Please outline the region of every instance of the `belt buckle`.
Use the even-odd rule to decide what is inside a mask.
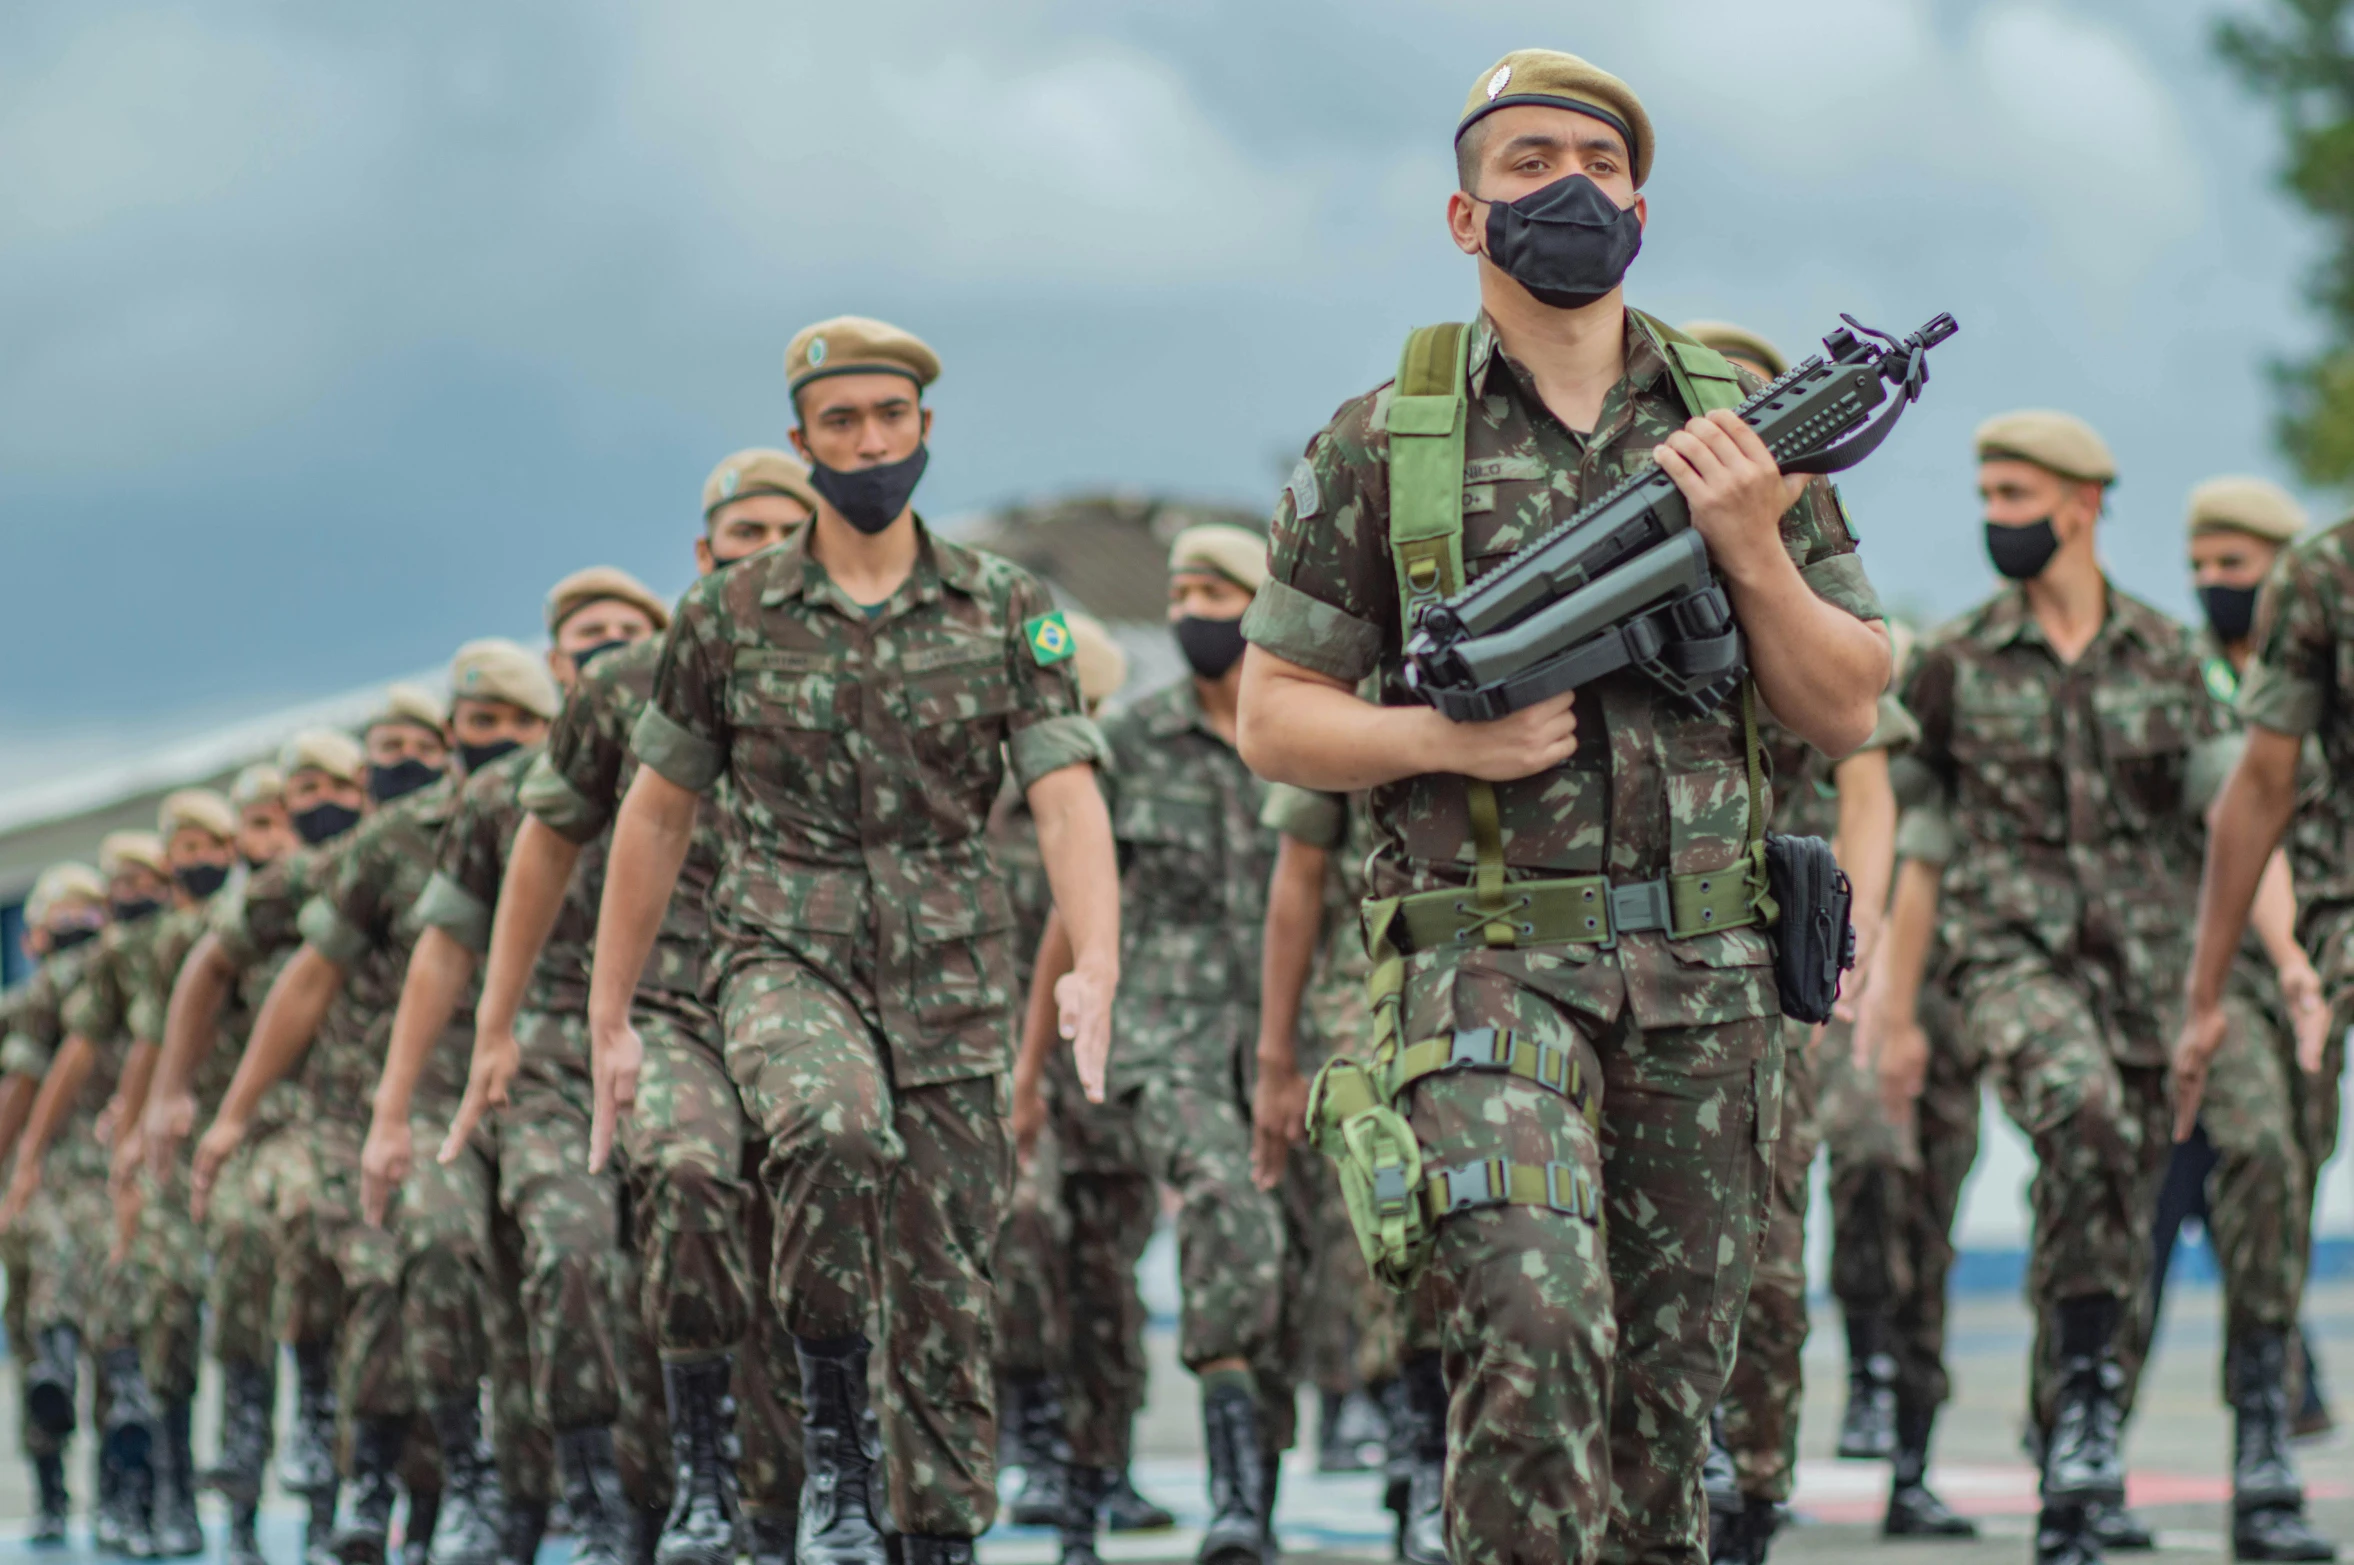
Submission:
[[[1629,884],[1613,884],[1610,888],[1610,908],[1613,940],[1622,932],[1666,931],[1672,924],[1672,910],[1667,883],[1662,878]]]

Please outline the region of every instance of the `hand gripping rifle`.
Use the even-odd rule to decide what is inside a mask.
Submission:
[[[1476,583],[1423,611],[1405,647],[1405,682],[1427,702],[1455,721],[1492,720],[1630,666],[1703,715],[1738,689],[1746,667],[1740,632],[1680,489],[1655,465],[1630,476]],[[1927,352],[1959,329],[1951,314],[1941,314],[1902,342],[1842,315],[1845,326],[1824,339],[1825,353],[1802,361],[1740,405],[1736,415],[1756,430],[1784,473],[1825,474],[1847,470],[1879,447],[1928,380]]]

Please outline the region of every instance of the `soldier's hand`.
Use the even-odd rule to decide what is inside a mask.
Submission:
[[[2211,1062],[2224,1040],[2229,1022],[2219,1003],[2187,1007],[2172,1053],[2169,1081],[2174,1105],[2174,1139],[2177,1143],[2187,1140],[2195,1128]]]
[[[1538,775],[1565,762],[1576,752],[1575,692],[1567,692],[1492,721],[1450,724],[1445,733],[1446,751],[1432,768],[1497,783]]]
[[[246,1128],[243,1122],[217,1116],[197,1144],[190,1168],[191,1214],[201,1222],[209,1206],[209,1197],[222,1165],[242,1142]]]
[[[1261,1191],[1272,1191],[1282,1181],[1292,1148],[1305,1138],[1305,1109],[1310,1084],[1294,1062],[1270,1063],[1262,1056],[1252,1102],[1252,1180]]]
[[[405,1119],[374,1117],[361,1154],[361,1205],[363,1218],[370,1226],[382,1228],[391,1198],[413,1170],[413,1142],[411,1129]]]
[[[590,1172],[599,1173],[606,1167],[615,1140],[620,1117],[633,1112],[644,1058],[643,1041],[634,1028],[624,1025],[610,1034],[592,1030],[591,1061],[593,1100],[589,1161]]]
[[[117,1192],[135,1185],[138,1173],[145,1159],[145,1135],[143,1120],[131,1123],[113,1145],[110,1156],[109,1173],[109,1187]]]
[[[466,1092],[436,1157],[440,1165],[449,1165],[461,1154],[488,1109],[508,1106],[510,1085],[520,1069],[520,1047],[511,1030],[477,1030]]]
[[[197,1106],[192,1092],[179,1092],[168,1095],[152,1094],[143,1118],[145,1153],[150,1173],[160,1183],[168,1179],[173,1161],[192,1130]]]
[[[110,1253],[110,1264],[119,1266],[126,1260],[135,1235],[143,1202],[142,1194],[134,1181],[127,1185],[118,1185],[112,1190],[113,1231]]]
[[[21,1220],[39,1186],[38,1164],[30,1164],[20,1155],[15,1161],[5,1195],[0,1197],[0,1231],[11,1229]]]
[[[2300,960],[2276,970],[2284,1003],[2290,1018],[2300,1070],[2306,1075],[2317,1075],[2322,1069],[2330,1027],[2331,1009],[2325,1000],[2319,975],[2308,962]]]
[[[109,1097],[94,1121],[92,1133],[99,1143],[110,1148],[114,1146],[117,1132],[122,1118],[123,1103],[118,1093]]]
[[[1078,967],[1062,976],[1055,984],[1059,1036],[1071,1045],[1082,1087],[1090,1103],[1104,1102],[1111,1036],[1112,1003],[1117,981],[1116,977]]]
[[[1876,915],[1855,919],[1856,957],[1854,966],[1844,977],[1833,1011],[1837,1020],[1851,1024],[1858,1023],[1862,1014],[1864,997],[1869,988],[1884,919]]]
[[[1713,558],[1730,575],[1741,576],[1756,562],[1782,552],[1780,518],[1799,498],[1809,480],[1805,475],[1783,475],[1757,432],[1727,409],[1693,419],[1654,449],[1654,459],[1687,498],[1694,528],[1705,538]]]
[[[1020,1163],[1026,1168],[1034,1156],[1037,1141],[1046,1121],[1046,1109],[1038,1073],[1016,1069],[1012,1085],[1011,1126]]]
[[[1887,1017],[1877,1030],[1876,1071],[1883,1111],[1891,1126],[1910,1125],[1925,1081],[1929,1050],[1928,1038],[1915,1016]]]

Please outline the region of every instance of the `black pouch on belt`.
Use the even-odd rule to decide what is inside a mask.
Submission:
[[[1829,1021],[1840,989],[1840,974],[1855,964],[1855,935],[1851,921],[1852,888],[1827,842],[1818,837],[1767,835],[1766,856],[1769,890],[1781,912],[1774,933],[1782,1014],[1809,1024]]]

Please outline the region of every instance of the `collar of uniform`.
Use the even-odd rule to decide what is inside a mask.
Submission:
[[[2021,643],[2050,648],[2049,638],[2029,605],[2023,585],[2009,585],[1989,606],[1984,627],[1986,641],[1997,648]],[[2113,637],[2129,637],[2149,647],[2158,646],[2163,638],[2155,633],[2154,614],[2104,579],[2106,606],[2102,622],[2079,661]]]
[[[1526,392],[1533,405],[1543,407],[1531,374],[1504,349],[1492,317],[1483,308],[1471,326],[1467,362],[1467,387],[1474,396],[1489,392],[1499,367],[1507,371],[1512,383]],[[1623,406],[1627,398],[1616,394],[1623,388],[1627,393],[1650,389],[1667,369],[1663,350],[1633,310],[1624,312],[1624,368],[1620,382],[1605,399],[1604,414],[1596,429],[1608,422],[1613,405]]]
[[[1169,738],[1193,729],[1209,732],[1193,679],[1185,675],[1139,703],[1139,714],[1148,733],[1157,738]]]
[[[980,566],[973,553],[933,533],[918,514],[915,519],[918,537],[917,559],[909,577],[891,594],[891,600],[912,589],[915,603],[936,599],[944,585],[971,597],[980,587]],[[799,528],[770,554],[772,580],[759,595],[762,607],[774,607],[796,597],[814,601],[831,594],[846,605],[850,601],[810,552],[814,525]]]

